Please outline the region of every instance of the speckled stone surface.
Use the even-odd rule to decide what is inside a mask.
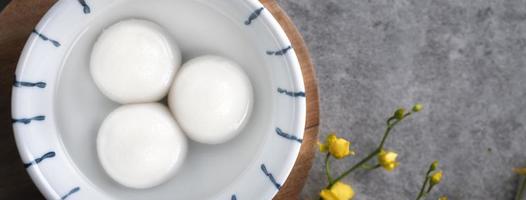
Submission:
[[[382,169],[369,172],[359,171],[344,180],[351,183],[356,193],[355,200],[401,200],[414,199],[423,180],[426,168],[435,158],[441,161],[441,168],[445,173],[444,180],[427,199],[437,199],[439,195],[446,195],[451,199],[487,199],[512,200],[516,190],[518,177],[511,172],[512,167],[526,165],[526,2],[522,0],[349,0],[279,0],[280,4],[292,18],[306,40],[316,66],[321,98],[321,138],[331,130],[351,139],[357,152],[356,156],[334,164],[335,171],[340,172],[364,156],[378,144],[385,126],[385,118],[399,106],[409,107],[417,101],[425,105],[424,111],[407,120],[397,128],[387,142],[386,147],[399,153],[400,167],[390,174]],[[326,183],[322,168],[322,155],[317,155],[310,176],[302,194],[302,199],[316,199],[318,191]]]

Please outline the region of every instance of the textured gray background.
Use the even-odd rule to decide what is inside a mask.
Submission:
[[[445,173],[443,181],[428,199],[437,199],[440,193],[455,199],[513,199],[518,179],[511,171],[511,167],[526,165],[526,111],[526,1],[514,0],[278,0],[281,5],[291,17],[304,36],[316,66],[319,83],[321,104],[321,137],[326,136],[328,131],[334,131],[352,140],[358,154],[353,158],[338,162],[334,168],[338,171],[342,171],[376,146],[382,134],[385,119],[398,106],[410,107],[415,101],[425,104],[425,110],[402,124],[388,141],[386,147],[400,153],[401,166],[391,173],[380,170],[355,173],[344,180],[353,186],[357,194],[355,199],[361,200],[372,199],[396,200],[414,199],[422,182],[424,172],[431,161],[438,158]],[[326,183],[322,168],[322,156],[318,154],[306,186],[302,194],[304,199],[315,199],[319,189]]]

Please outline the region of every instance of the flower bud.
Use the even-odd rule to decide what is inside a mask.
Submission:
[[[403,108],[399,108],[399,109],[395,111],[394,116],[397,120],[401,120],[404,116],[405,112],[405,109]]]
[[[412,109],[413,112],[418,112],[422,110],[423,109],[423,105],[419,103],[418,103],[414,105]]]

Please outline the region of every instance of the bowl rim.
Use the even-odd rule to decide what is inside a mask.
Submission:
[[[50,151],[44,154],[40,153],[34,153],[34,149],[43,149],[42,144],[36,144],[29,135],[36,136],[30,132],[40,130],[49,131],[57,130],[54,119],[49,125],[27,128],[31,122],[46,121],[46,115],[26,115],[35,112],[33,107],[46,106],[47,112],[54,112],[54,95],[56,88],[51,88],[59,75],[55,74],[55,80],[31,82],[41,78],[36,78],[27,74],[35,68],[29,68],[29,62],[34,56],[33,50],[37,44],[44,43],[49,46],[61,47],[61,43],[41,32],[46,30],[47,25],[51,23],[59,13],[67,8],[82,6],[79,12],[88,15],[94,10],[85,1],[57,1],[40,20],[25,45],[18,62],[12,92],[12,119],[15,138],[19,153],[29,175],[42,194],[48,199],[66,198],[85,189],[77,185],[58,180],[51,184],[49,178],[45,176],[44,167],[40,167],[39,163],[48,158],[54,158],[62,163],[66,162],[74,166],[68,166],[70,170],[76,167],[67,156],[61,157],[55,152],[65,151],[64,148],[59,148],[54,151]],[[299,154],[305,127],[306,115],[306,105],[305,88],[301,68],[292,44],[281,26],[270,12],[258,0],[235,0],[245,3],[246,7],[252,10],[248,14],[245,23],[248,26],[252,20],[262,20],[261,25],[266,27],[274,36],[275,42],[283,47],[273,51],[265,52],[271,56],[279,56],[284,59],[290,72],[292,84],[291,88],[274,88],[278,98],[292,98],[294,103],[292,109],[295,115],[294,124],[287,130],[294,130],[294,134],[287,133],[276,126],[276,133],[272,136],[281,139],[291,140],[291,146],[286,159],[281,161],[281,169],[270,169],[266,163],[257,164],[258,171],[263,179],[269,183],[265,188],[261,188],[262,194],[261,199],[270,199],[278,192],[290,173]],[[43,102],[38,100],[42,95],[51,101]],[[39,89],[51,90],[44,96]],[[50,141],[54,138],[44,139],[42,135],[35,138]],[[224,198],[224,194],[212,197],[212,199]],[[232,193],[230,198],[237,199],[236,193]],[[230,190],[236,187],[231,185],[226,190]],[[81,199],[90,199],[85,195]],[[60,65],[62,65],[63,58],[60,58]],[[58,140],[57,132],[54,139]],[[52,77],[49,72],[46,76]]]

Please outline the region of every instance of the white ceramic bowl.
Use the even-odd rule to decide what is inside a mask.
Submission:
[[[297,157],[302,140],[306,114],[306,105],[303,81],[299,64],[293,49],[283,30],[269,12],[256,0],[63,0],[57,2],[42,19],[29,39],[19,61],[13,86],[12,113],[15,135],[20,154],[29,174],[47,199],[231,199],[271,199],[285,181]],[[234,60],[240,64],[252,81],[255,101],[253,113],[243,132],[231,141],[218,145],[208,145],[190,142],[187,158],[181,169],[174,178],[155,188],[139,190],[126,188],[111,180],[101,167],[97,157],[95,144],[98,127],[106,115],[118,106],[100,93],[91,79],[88,67],[91,48],[98,35],[106,27],[120,20],[130,18],[139,18],[153,21],[165,27],[180,45],[184,61],[205,54],[214,54],[224,56]]]

